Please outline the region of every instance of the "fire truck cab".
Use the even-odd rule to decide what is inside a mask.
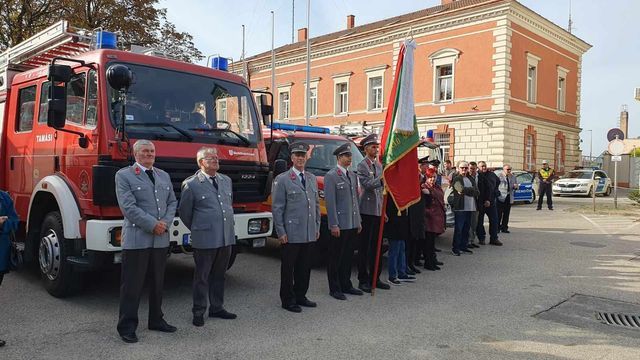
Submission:
[[[116,200],[114,176],[119,169],[133,163],[132,145],[138,138],[154,141],[156,149],[156,166],[170,174],[174,191],[179,199],[182,181],[197,171],[196,152],[203,146],[216,147],[220,160],[220,172],[232,178],[235,228],[238,243],[256,247],[263,246],[272,229],[272,213],[261,210],[261,203],[268,198],[272,180],[261,130],[260,112],[268,116],[269,106],[257,107],[244,79],[228,72],[154,56],[118,50],[115,41],[100,43],[102,32],[89,36],[70,27],[66,21],[60,21],[31,38],[0,54],[0,189],[7,191],[13,199],[21,221],[19,241],[24,241],[26,259],[38,263],[46,289],[54,296],[66,296],[81,288],[81,271],[98,269],[120,262],[122,214]],[[171,253],[190,251],[190,234],[177,215],[170,227]]]

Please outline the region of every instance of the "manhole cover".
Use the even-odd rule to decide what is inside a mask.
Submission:
[[[569,298],[557,304],[546,310],[534,315],[534,317],[576,327],[610,334],[623,335],[636,338],[640,338],[640,305],[638,304],[604,298],[578,294],[574,294]]]
[[[572,245],[584,247],[597,248],[601,248],[606,247],[606,245],[598,243],[587,242],[579,241],[574,241],[569,243]]]

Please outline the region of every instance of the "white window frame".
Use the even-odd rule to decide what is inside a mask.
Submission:
[[[309,115],[311,117],[318,117],[318,87],[320,78],[316,78],[314,79],[310,79],[310,90],[315,89],[315,97],[311,97],[309,107],[311,111]],[[305,80],[305,93],[304,97],[307,102],[307,98],[308,94]],[[305,116],[307,112],[307,107],[305,104],[304,110]]]
[[[373,68],[365,69],[365,71],[367,78],[367,83],[366,104],[368,112],[381,112],[384,108],[384,94],[385,72],[389,65],[384,65],[378,66]],[[380,91],[380,107],[372,106],[373,101],[372,96],[374,95],[373,90],[371,86],[371,81],[375,78],[381,78],[381,85],[375,89]]]
[[[562,113],[566,111],[566,105],[567,83],[567,75],[569,70],[560,66],[557,66],[557,110]]]
[[[439,146],[443,160],[447,160],[450,159],[450,147],[451,149],[450,132],[438,132],[434,131],[434,143]]]
[[[349,111],[349,87],[350,78],[353,73],[351,71],[347,73],[333,75],[334,87],[334,116],[346,116]],[[343,85],[341,84],[346,84],[346,92],[342,93],[338,93],[338,85]],[[345,103],[345,109],[339,109],[339,108],[343,95],[345,95],[344,105]]]
[[[555,158],[556,156],[555,162],[555,166],[557,171],[562,171],[564,168],[564,164],[562,160],[564,149],[564,140],[560,138],[556,138],[555,141]]]
[[[533,158],[535,142],[535,138],[533,134],[529,133],[527,133],[527,135],[525,147],[525,153],[526,169],[529,170],[533,170],[535,167],[534,159]]]
[[[529,105],[535,105],[537,102],[537,86],[538,82],[537,80],[539,71],[539,63],[541,60],[541,58],[528,52],[526,53],[527,59],[527,64],[525,78],[527,79],[526,84],[526,100]],[[530,69],[534,67],[534,73],[532,77],[530,75]]]
[[[292,83],[287,83],[289,84],[284,84],[277,87],[278,89],[278,112],[277,112],[279,120],[287,120],[291,118],[291,91]],[[282,94],[288,93],[287,106],[287,111],[286,116],[283,117],[282,100]]]
[[[429,60],[432,67],[433,79],[433,104],[451,103],[454,102],[455,96],[455,66],[459,59],[461,53],[459,50],[452,48],[444,48],[433,53],[429,56]],[[440,82],[441,78],[438,72],[439,68],[443,66],[451,66],[451,99],[447,99],[441,100],[439,96],[440,94]]]

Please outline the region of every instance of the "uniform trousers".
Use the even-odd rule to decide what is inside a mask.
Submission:
[[[362,229],[358,241],[358,279],[360,284],[367,284],[371,285],[372,281],[375,263],[380,222],[380,216],[361,214],[362,222]],[[381,272],[380,266],[379,268],[376,280],[378,280]]]
[[[223,310],[225,274],[232,251],[232,246],[223,246],[223,247],[211,249],[194,249],[193,254],[195,265],[193,284],[193,305],[192,312],[195,317],[203,316],[207,308],[207,298],[209,303],[209,313],[214,313]]]
[[[350,278],[351,274],[352,260],[354,252],[354,247],[357,235],[357,229],[341,229],[339,237],[330,236],[328,254],[329,258],[328,260],[327,273],[330,292],[342,292],[353,287]]]
[[[508,230],[508,226],[510,214],[511,206],[512,206],[511,201],[510,195],[507,195],[503,202],[497,200],[497,207],[499,223],[500,230],[504,231]]]
[[[552,191],[552,184],[551,182],[547,183],[546,182],[541,180],[539,184],[538,193],[539,195],[537,209],[541,209],[543,203],[543,199],[546,193],[547,197],[547,206],[550,210],[551,209],[553,208]]]
[[[166,260],[168,252],[168,247],[162,248],[132,249],[122,251],[121,277],[119,316],[117,328],[120,335],[127,335],[135,333],[138,325],[138,309],[145,281],[148,277],[149,293],[149,306],[148,327],[161,325],[163,321],[163,314],[161,309]]]
[[[310,251],[312,243],[288,243],[281,246],[281,275],[280,296],[283,307],[295,304],[297,300],[304,300],[309,287],[310,273],[311,267],[309,261]]]

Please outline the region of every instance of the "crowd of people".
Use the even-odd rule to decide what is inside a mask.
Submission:
[[[338,165],[324,176],[324,192],[330,236],[327,260],[327,276],[329,295],[338,300],[346,300],[348,295],[359,296],[377,289],[389,290],[393,286],[414,282],[421,270],[438,271],[444,264],[438,260],[435,240],[446,228],[446,202],[450,205],[455,217],[452,254],[458,256],[486,244],[485,214],[489,224],[488,245],[502,246],[498,232],[509,233],[509,216],[517,183],[508,163],[498,176],[482,161],[477,163],[462,161],[454,168],[449,160],[445,161],[445,170],[439,174],[440,160],[425,157],[418,160],[421,199],[407,209],[399,211],[390,199],[384,207],[382,166],[378,159],[380,145],[376,134],[372,134],[360,141],[366,156],[359,164],[353,164],[350,144],[346,143],[335,150]],[[166,321],[162,309],[162,295],[169,240],[168,230],[178,209],[182,221],[191,233],[194,262],[192,322],[197,328],[204,325],[205,313],[210,318],[235,319],[236,315],[224,309],[224,290],[225,274],[235,242],[232,185],[230,178],[219,172],[218,154],[216,148],[202,147],[195,156],[200,170],[183,182],[179,205],[168,174],[155,166],[155,146],[150,140],[137,140],[133,146],[135,163],[118,171],[115,177],[117,199],[124,218],[122,230],[122,259],[119,316],[117,330],[122,340],[128,343],[137,343],[138,309],[145,281],[149,281],[148,330],[173,333],[178,329]],[[307,298],[311,268],[311,244],[319,240],[321,223],[319,187],[316,177],[305,169],[309,145],[303,142],[296,142],[289,145],[293,167],[275,178],[272,190],[272,209],[275,232],[281,245],[280,297],[282,309],[297,313],[304,307],[313,308],[318,304]],[[0,283],[8,270],[9,233],[17,227],[18,219],[9,196],[0,191],[0,223],[2,230],[0,241]],[[381,279],[382,267],[377,265],[379,230],[384,221],[384,236],[388,241],[387,281]],[[352,260],[357,248],[357,288],[352,281]],[[540,174],[544,181],[551,181],[554,172],[546,165]],[[445,199],[443,188],[448,185],[451,189]],[[550,196],[548,206],[552,209]]]

